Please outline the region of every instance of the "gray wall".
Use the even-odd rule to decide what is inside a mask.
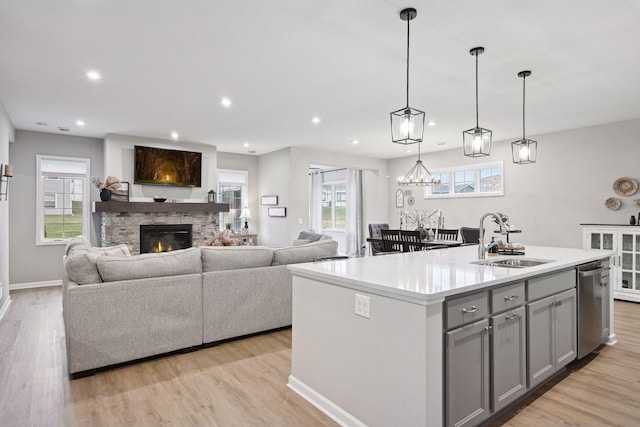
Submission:
[[[438,208],[443,208],[446,228],[458,228],[462,226],[478,227],[480,217],[483,213],[499,211],[508,214],[512,223],[523,229],[523,233],[515,236],[510,240],[532,245],[582,247],[582,230],[579,223],[597,223],[628,224],[630,215],[638,215],[639,208],[633,200],[640,198],[640,192],[630,197],[617,196],[611,189],[615,180],[626,176],[640,179],[640,145],[637,140],[640,133],[640,120],[636,120],[540,135],[527,135],[538,142],[538,163],[526,165],[516,165],[512,163],[510,141],[494,142],[490,157],[473,159],[464,156],[461,148],[423,155],[424,164],[430,169],[444,168],[503,160],[505,185],[504,197],[490,197],[446,199],[423,199],[422,190],[414,188],[415,208],[432,210]],[[402,176],[417,159],[412,156],[389,161],[390,177]],[[605,206],[605,200],[610,197],[620,197],[623,203],[619,211],[610,211]],[[392,205],[387,212],[393,226],[399,225],[396,208]],[[389,181],[389,200],[393,199],[398,187],[394,179]],[[484,228],[493,229],[488,219]]]
[[[64,245],[36,246],[36,154],[88,158],[91,162],[91,176],[103,177],[103,141],[99,139],[17,130],[16,135],[16,142],[10,146],[9,152],[11,161],[14,166],[14,177],[11,182],[12,200],[9,211],[10,224],[9,243],[11,248],[9,262],[10,275],[9,280],[12,285],[57,280],[62,279],[62,260]],[[93,243],[97,243],[95,231],[99,225],[99,216],[92,214],[91,239]],[[91,195],[92,201],[99,200],[98,191],[92,187]]]
[[[262,195],[277,195],[279,206],[287,208],[287,217],[268,217],[268,206],[260,206],[258,211],[261,219],[258,238],[261,245],[276,247],[290,246],[292,242],[291,227],[295,217],[301,215],[292,206],[292,201],[291,148],[287,148],[259,156],[259,177],[258,198]]]
[[[9,240],[9,205],[15,197],[14,189],[13,185],[15,180],[11,177],[10,190],[11,194],[6,201],[3,195],[0,200],[0,285],[0,313],[9,297],[10,270],[9,253],[9,249],[10,245]],[[4,164],[11,163],[9,160],[10,142],[14,141],[14,129],[8,114],[0,100],[0,163]]]

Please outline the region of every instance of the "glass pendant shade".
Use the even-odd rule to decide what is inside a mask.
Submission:
[[[418,144],[418,158],[415,165],[410,169],[408,173],[403,176],[398,178],[398,185],[405,186],[428,186],[437,185],[441,183],[439,179],[434,178],[421,160],[420,155],[420,147]]]
[[[425,113],[422,111],[410,107],[406,107],[390,113],[391,119],[392,142],[407,145],[422,142],[424,129]]]
[[[410,35],[409,24],[417,15],[416,9],[412,8],[405,8],[400,13],[400,19],[407,22],[407,34],[406,89],[406,106],[396,111],[390,112],[391,124],[392,142],[405,145],[421,143],[423,139],[425,115],[424,111],[409,107],[409,45]]]
[[[531,75],[531,71],[526,71],[522,71],[518,73],[518,77],[522,77],[523,81],[523,134],[522,138],[511,143],[513,163],[518,164],[522,164],[535,163],[537,158],[537,142],[526,138],[525,133],[525,78]]]
[[[537,154],[537,142],[533,140],[523,138],[517,141],[511,142],[512,150],[513,162],[517,164],[535,163]]]
[[[463,141],[464,155],[471,157],[478,157],[490,155],[492,135],[492,130],[481,128],[479,125],[478,100],[478,56],[484,52],[484,47],[475,47],[468,52],[475,57],[476,66],[475,69],[475,98],[476,120],[476,126],[470,130],[463,131]]]
[[[473,128],[463,132],[464,152],[465,156],[475,157],[486,156],[490,154],[492,137],[492,131],[490,130],[479,127]]]

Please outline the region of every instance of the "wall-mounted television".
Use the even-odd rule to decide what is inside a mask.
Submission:
[[[140,146],[135,145],[134,148],[134,184],[155,185],[179,186],[192,187],[201,187],[202,153]]]

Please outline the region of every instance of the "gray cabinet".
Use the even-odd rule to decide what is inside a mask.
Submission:
[[[577,318],[576,295],[575,289],[571,289],[527,304],[528,385],[533,387],[541,383],[577,357],[577,329],[576,322]]]
[[[491,326],[491,367],[492,379],[491,384],[492,410],[498,411],[524,394],[527,390],[526,369],[526,319],[525,308],[522,306],[514,310],[492,316],[490,320]]]
[[[450,331],[445,332],[445,359],[446,409],[445,417],[447,426],[457,426],[476,425],[485,419],[490,415],[489,376],[489,321],[485,319]]]

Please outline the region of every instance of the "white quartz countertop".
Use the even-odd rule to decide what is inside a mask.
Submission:
[[[498,260],[506,258],[547,260],[552,261],[536,266],[521,268],[510,268],[472,264],[478,260],[477,252],[478,247],[474,245],[461,247],[417,252],[299,264],[288,265],[293,275],[319,280],[341,286],[356,289],[422,304],[439,301],[444,297],[524,279],[612,256],[615,252],[606,250],[589,250],[570,248],[527,246],[525,256],[487,256],[487,260]]]

